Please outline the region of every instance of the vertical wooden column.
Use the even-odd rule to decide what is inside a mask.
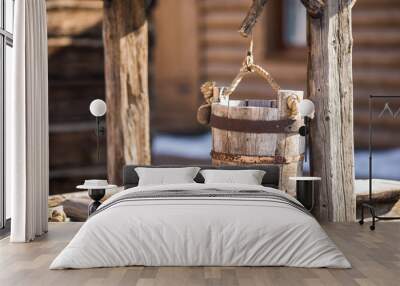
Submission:
[[[304,153],[304,138],[297,133],[291,134],[282,133],[277,136],[277,144],[276,155],[280,156],[289,160],[288,162],[283,163],[280,167],[279,189],[293,196],[296,196],[296,183],[294,180],[290,180],[290,177],[294,177],[301,176],[303,172],[303,160],[301,157]],[[288,104],[288,98],[297,98],[299,101],[303,99],[304,91],[283,90],[279,90],[278,95],[278,101],[279,119],[288,119],[290,116],[290,112]],[[299,130],[303,123],[299,113],[290,117],[296,121],[293,125],[293,130]]]
[[[105,68],[107,112],[107,147],[108,153],[107,160],[109,180],[115,184],[121,184],[122,167],[126,164],[150,164],[149,106],[148,89],[148,30],[146,21],[145,0],[120,0],[116,1],[104,0],[104,13],[103,36],[105,55]]]
[[[316,105],[316,115],[312,123],[312,169],[314,177],[319,175],[322,179],[319,190],[319,203],[317,204],[316,215],[322,221],[346,222],[355,220],[354,169],[353,110],[352,42],[351,12],[352,4],[350,0],[326,0],[321,18],[309,17],[309,56],[308,79],[308,96]]]

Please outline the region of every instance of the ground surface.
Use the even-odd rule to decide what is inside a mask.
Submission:
[[[79,285],[138,285],[142,286],[165,285],[169,286],[190,285],[220,285],[235,286],[292,285],[399,285],[400,261],[400,223],[392,222],[379,222],[376,231],[370,232],[368,225],[360,226],[356,224],[334,224],[324,225],[325,229],[350,261],[354,267],[350,270],[330,269],[311,269],[276,267],[131,267],[102,269],[49,271],[48,267],[51,262],[78,230],[82,223],[51,223],[49,233],[43,237],[29,244],[10,244],[7,238],[0,241],[0,285],[4,286],[31,285],[66,285],[70,286]]]

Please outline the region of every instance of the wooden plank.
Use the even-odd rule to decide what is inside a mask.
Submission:
[[[101,37],[102,27],[102,1],[90,1],[90,4],[86,1],[79,1],[73,2],[69,1],[63,4],[64,3],[58,1],[54,3],[47,1],[48,5],[47,6],[48,34],[49,38],[53,37],[66,36],[84,37],[97,38]]]
[[[229,0],[202,0],[204,1],[200,1],[199,0],[201,9],[205,12],[222,11],[222,12],[231,11],[241,11],[246,12],[246,11],[249,7],[249,1],[247,0],[237,0],[233,1]]]
[[[213,133],[213,142],[217,145],[212,149],[217,152],[241,155],[256,156],[271,156],[275,155],[276,145],[276,134],[261,134],[227,131],[226,137],[223,135],[222,138],[218,138],[218,132],[222,132],[224,135],[223,130],[218,129],[217,134]],[[231,119],[262,120],[278,120],[277,108],[259,107],[252,106],[247,108],[245,107],[226,106],[217,103],[212,105],[213,114],[220,116],[224,116]]]
[[[47,0],[46,3],[47,10],[55,10],[74,9],[78,8],[81,9],[89,9],[87,10],[96,9],[102,9],[103,5],[103,1],[101,0]]]
[[[400,25],[400,9],[388,9],[384,7],[377,7],[377,9],[361,9],[359,10],[355,9],[353,15],[353,27],[364,27],[362,28],[369,27],[374,28],[378,27],[382,28],[399,27]]]
[[[379,49],[371,48],[359,48],[354,51],[353,63],[355,67],[359,68],[364,67],[369,67],[373,66],[377,68],[385,68],[397,70],[400,65],[400,48],[388,48],[383,51]],[[355,75],[357,75],[357,71],[354,71]]]
[[[62,48],[49,46],[49,50],[52,50],[49,59],[49,81],[62,80],[67,84],[71,81],[78,80],[82,81],[83,80],[97,80],[102,83],[104,80],[104,53],[102,45],[100,46],[86,46],[76,45],[72,43]],[[98,43],[101,43],[100,38]]]
[[[375,150],[392,149],[398,149],[400,145],[400,133],[391,131],[394,129],[386,128],[381,128],[377,127],[379,128],[374,128],[373,137],[373,145]],[[355,142],[355,146],[366,150],[370,146],[368,145],[369,139],[369,135],[368,128],[364,127],[358,127],[356,126],[354,130]]]
[[[376,28],[372,29],[371,28],[367,29],[354,29],[354,43],[359,46],[372,47],[381,48],[386,47],[397,48],[400,44],[400,34],[398,33],[398,29],[394,28],[388,29],[380,29]]]
[[[304,144],[302,144],[302,138],[297,134],[260,134],[244,132],[229,131],[216,128],[212,128],[212,144],[213,152],[213,165],[220,165],[273,164],[273,162],[266,163],[267,161],[265,157],[276,157],[283,158],[294,161],[282,164],[278,162],[274,162],[280,166],[280,189],[287,192],[291,195],[295,196],[295,182],[288,179],[292,176],[298,176],[302,174],[302,155],[304,152]],[[229,106],[218,103],[212,104],[212,113],[217,116],[232,119],[259,120],[269,121],[288,118],[289,109],[287,105],[287,98],[294,96],[301,100],[303,97],[303,91],[284,91],[280,91],[278,96],[279,102],[277,107],[269,107],[264,104],[267,101],[243,101],[231,100]],[[300,127],[301,123],[299,115],[294,118],[297,122],[293,128],[295,131]],[[271,101],[267,103],[272,103],[277,101]]]

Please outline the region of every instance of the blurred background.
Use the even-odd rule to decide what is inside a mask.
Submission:
[[[216,81],[219,86],[228,85],[239,70],[249,42],[238,35],[237,31],[250,5],[252,0],[154,0],[149,22],[150,73],[149,78],[153,164],[204,164],[210,162],[211,132],[196,122],[197,107],[204,101],[200,92],[200,85],[207,80]],[[50,194],[74,192],[76,186],[85,179],[106,177],[106,141],[101,142],[101,158],[97,160],[96,148],[95,119],[90,115],[89,104],[95,98],[105,99],[104,65],[102,35],[102,0],[47,0],[48,20],[50,136]],[[354,121],[356,156],[356,177],[363,178],[368,177],[368,99],[370,94],[382,96],[399,95],[400,79],[400,0],[358,0],[353,10],[353,26],[354,48],[353,60],[354,80]],[[266,68],[284,89],[307,90],[306,12],[299,0],[270,0],[261,19],[254,32],[256,62]],[[400,100],[379,100],[374,102],[374,178],[400,179]],[[249,77],[239,86],[234,98],[273,98],[273,93],[263,80]]]

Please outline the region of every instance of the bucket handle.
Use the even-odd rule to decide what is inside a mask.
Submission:
[[[254,63],[253,50],[253,38],[251,38],[250,45],[245,59],[239,72],[234,79],[231,84],[222,94],[227,98],[234,92],[241,81],[246,75],[251,73],[255,73],[266,80],[277,95],[280,87],[270,74],[260,66]]]

